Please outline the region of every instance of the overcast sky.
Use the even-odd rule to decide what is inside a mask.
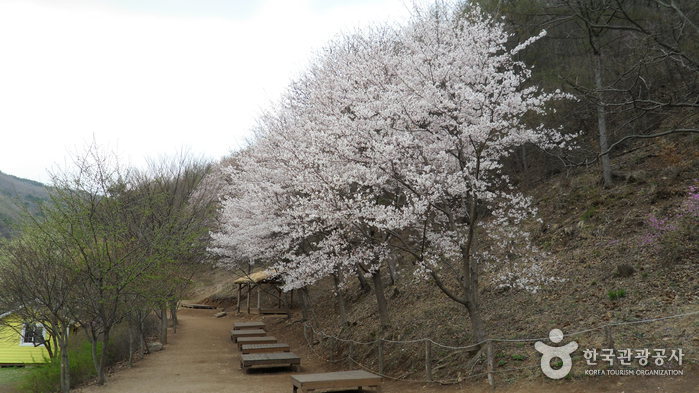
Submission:
[[[124,161],[140,167],[146,157],[154,158],[186,149],[196,155],[216,160],[243,145],[259,112],[277,98],[291,79],[303,70],[315,50],[339,33],[377,22],[406,20],[413,2],[409,0],[81,0],[0,0],[0,171],[22,177],[48,182],[48,170],[67,164],[71,154],[83,150],[94,138],[99,145],[116,152]]]

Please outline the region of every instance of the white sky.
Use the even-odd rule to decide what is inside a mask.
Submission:
[[[116,152],[122,160],[133,165],[142,165],[145,158],[171,155],[183,149],[210,159],[217,159],[243,145],[259,112],[278,97],[290,80],[304,68],[315,50],[339,33],[372,23],[407,19],[412,0],[92,0],[0,0],[0,171],[22,177],[48,182],[48,170],[67,163],[71,153],[79,152],[94,139],[99,145]]]

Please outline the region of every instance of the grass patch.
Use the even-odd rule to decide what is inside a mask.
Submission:
[[[0,368],[0,393],[11,392],[15,391],[15,388],[19,382],[20,382],[30,369],[29,368],[11,367]]]
[[[616,290],[612,290],[608,291],[608,296],[610,300],[614,301],[618,299],[626,297],[626,291],[623,289],[620,289]]]
[[[590,221],[597,213],[598,209],[594,206],[589,208],[581,215],[581,221],[586,222]]]
[[[58,358],[54,358],[49,364],[31,368],[22,378],[21,382],[18,386],[19,392],[28,393],[42,393],[58,391],[60,388],[60,362]],[[96,374],[93,364],[91,352],[91,346],[89,342],[83,341],[74,348],[69,350],[71,382],[71,387],[74,387],[87,381],[95,376]]]

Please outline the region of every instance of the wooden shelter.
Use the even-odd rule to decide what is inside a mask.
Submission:
[[[241,301],[243,290],[246,289],[246,304],[248,314],[252,313],[261,314],[283,314],[290,315],[290,307],[293,301],[293,291],[289,292],[288,296],[282,292],[281,288],[283,281],[279,274],[271,270],[263,270],[251,273],[237,279],[233,282],[238,286],[237,299],[237,311],[241,313]],[[270,295],[276,300],[276,307],[265,307],[263,304],[263,293]],[[257,308],[251,308],[251,300],[252,293],[256,290],[257,300]]]

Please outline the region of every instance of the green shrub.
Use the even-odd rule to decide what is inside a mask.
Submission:
[[[90,342],[83,334],[78,334],[71,337],[69,345],[69,354],[71,387],[75,387],[85,383],[97,376],[93,362]],[[45,393],[56,392],[60,390],[60,358],[55,358],[45,365],[38,366],[30,369],[19,384],[19,391],[23,393]],[[128,331],[125,326],[118,326],[113,330],[107,350],[107,365],[111,366],[117,363],[128,359]],[[98,343],[98,354],[102,349],[102,344]],[[134,343],[135,347],[139,343]]]
[[[608,291],[608,296],[610,300],[614,301],[618,299],[623,298],[626,296],[626,291],[623,289],[619,289],[617,290],[612,290]]]
[[[58,359],[54,359],[48,364],[31,368],[23,378],[18,387],[18,392],[37,393],[43,393],[54,392],[59,390],[60,367]]]
[[[589,207],[581,216],[581,221],[586,222],[587,222],[596,215],[597,211],[597,208],[595,207]]]
[[[46,393],[55,392],[60,390],[60,358],[54,358],[48,364],[35,367],[29,370],[24,377],[18,388],[20,392],[31,393]],[[87,341],[83,341],[75,348],[69,349],[70,372],[71,378],[71,386],[74,387],[87,381],[96,375],[92,359],[91,350],[91,344]],[[101,346],[97,348],[101,351]]]

